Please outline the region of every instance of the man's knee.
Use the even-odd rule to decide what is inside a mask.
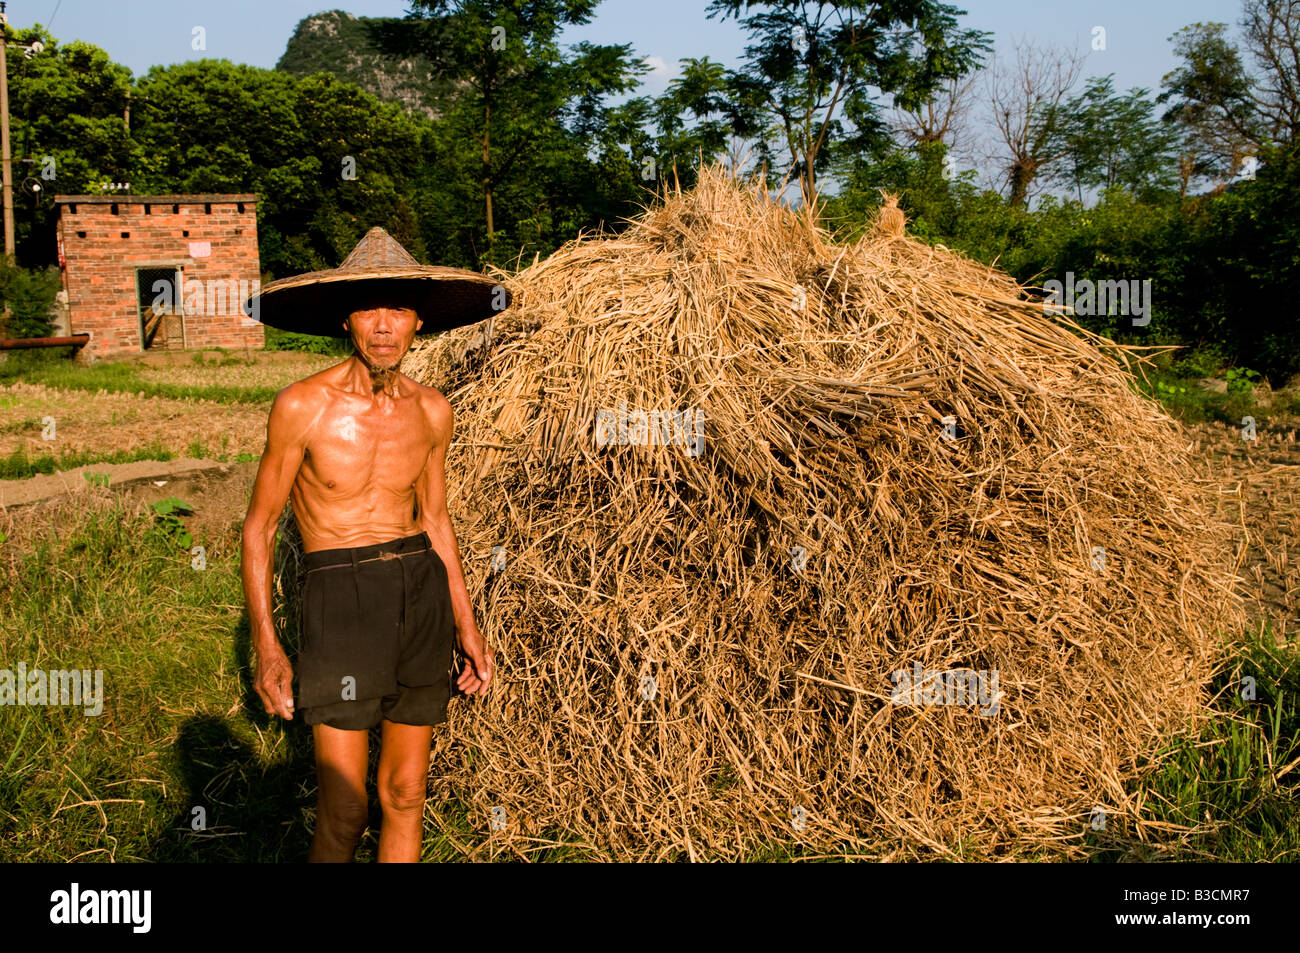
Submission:
[[[379,779],[378,788],[380,801],[385,812],[402,814],[423,812],[427,789],[427,778],[423,775],[415,776],[407,775]]]
[[[353,792],[334,791],[329,796],[320,798],[318,806],[318,824],[323,823],[331,830],[344,837],[359,836],[368,822],[368,806],[364,796]]]

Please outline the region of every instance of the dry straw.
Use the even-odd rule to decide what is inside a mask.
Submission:
[[[454,700],[448,727],[435,732],[433,796],[467,803],[483,834],[465,850],[528,852],[563,840],[637,859],[739,859],[767,846],[878,856],[996,857],[1037,845],[1076,851],[1099,804],[1115,827],[1142,821],[1126,783],[1161,740],[1205,715],[1205,682],[1223,634],[1239,623],[1228,530],[1212,521],[1177,425],[1130,388],[1126,352],[1042,310],[1007,275],[906,237],[893,203],[861,242],[838,244],[808,216],[769,200],[766,192],[709,167],[691,191],[669,193],[616,237],[582,237],[506,280],[516,299],[485,338],[482,324],[417,344],[403,370],[448,395],[458,420],[448,464],[450,501],[480,629],[497,651],[497,682],[485,700]],[[921,669],[996,671],[1002,696],[993,715],[974,705],[894,704],[890,673]],[[627,411],[700,411],[702,453],[670,440],[644,444],[599,439],[596,416],[625,402]]]

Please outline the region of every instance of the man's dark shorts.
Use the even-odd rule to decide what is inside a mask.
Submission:
[[[417,535],[366,546],[315,551],[305,554],[306,576],[303,592],[303,635],[298,662],[298,706],[307,723],[354,730],[374,727],[382,719],[402,724],[433,725],[444,722],[452,688],[454,624],[446,568],[424,532]]]

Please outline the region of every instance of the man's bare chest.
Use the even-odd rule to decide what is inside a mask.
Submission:
[[[434,435],[416,399],[409,398],[380,407],[361,400],[339,399],[331,402],[317,419],[308,436],[302,474],[308,482],[320,488],[347,493],[364,492],[368,488],[398,490],[412,487],[426,464],[433,445]]]

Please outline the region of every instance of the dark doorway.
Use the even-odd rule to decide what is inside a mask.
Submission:
[[[151,348],[180,349],[185,346],[184,338],[181,271],[174,267],[136,269],[136,283],[141,349],[146,350]]]

